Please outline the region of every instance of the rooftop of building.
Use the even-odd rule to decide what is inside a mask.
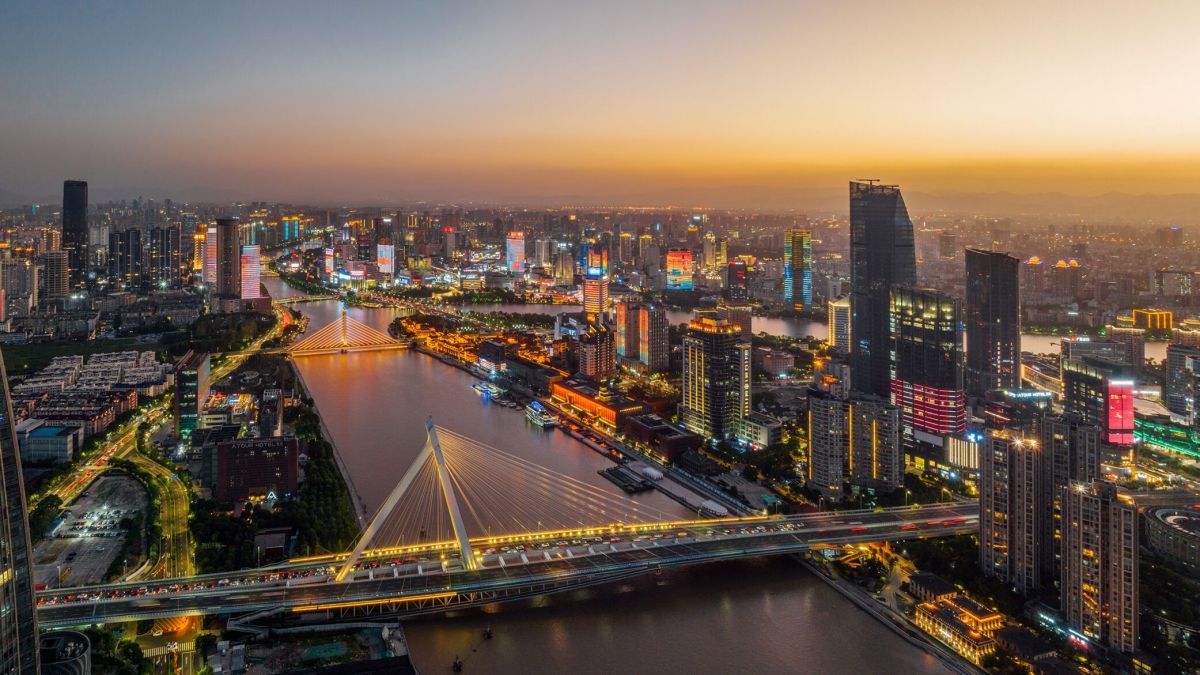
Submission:
[[[1200,538],[1200,510],[1183,508],[1161,508],[1152,512],[1152,517],[1165,524],[1191,537]]]
[[[77,429],[61,426],[48,426],[44,425],[36,428],[29,432],[29,437],[41,438],[56,437],[70,435]]]

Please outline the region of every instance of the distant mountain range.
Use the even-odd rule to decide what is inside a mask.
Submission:
[[[1022,194],[1007,192],[905,191],[905,198],[913,217],[928,216],[941,212],[949,214],[974,214],[1000,217],[1039,216],[1189,225],[1200,223],[1200,193],[1156,195],[1113,192],[1090,196],[1053,192]],[[783,189],[775,185],[727,185],[720,192],[738,195],[728,208],[811,214],[844,213],[847,209],[847,193],[845,187]],[[681,208],[713,205],[714,197],[710,188],[687,186],[630,194],[602,200],[582,195],[510,195],[503,198],[475,199],[476,204],[601,206],[605,204],[642,206],[671,205]],[[89,196],[93,203],[138,198],[171,199],[202,203],[227,203],[252,200],[287,201],[242,193],[234,190],[201,187],[180,191],[146,188],[100,188],[93,186]],[[385,206],[414,203],[408,199],[343,199],[315,196],[308,200],[294,196],[289,201],[314,205],[366,204]],[[37,203],[58,205],[61,195],[29,195],[0,188],[0,207],[7,208]],[[430,194],[428,203],[465,201]]]

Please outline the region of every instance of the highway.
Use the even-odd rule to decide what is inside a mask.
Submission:
[[[331,561],[298,561],[291,565],[219,575],[157,581],[150,585],[130,583],[39,592],[38,596],[39,623],[59,627],[96,623],[210,614],[238,614],[277,610],[295,612],[349,611],[387,605],[400,614],[409,615],[566,590],[649,572],[655,569],[743,557],[800,552],[827,545],[954,535],[978,531],[978,504],[959,502],[867,512],[838,512],[650,526],[628,526],[626,536],[592,536],[557,533],[513,537],[525,543],[485,537],[472,542],[481,569],[470,572],[444,550],[412,558],[367,557],[351,578],[341,583],[330,581]]]

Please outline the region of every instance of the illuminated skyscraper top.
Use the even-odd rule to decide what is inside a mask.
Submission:
[[[853,386],[856,390],[885,397],[890,394],[890,343],[889,320],[890,293],[895,286],[912,286],[916,284],[916,265],[912,224],[899,188],[867,182],[850,182],[850,231],[852,338],[851,361]]]
[[[802,312],[811,310],[812,300],[812,276],[811,231],[806,229],[793,229],[785,232],[784,271],[784,290],[785,302],[793,311]]]

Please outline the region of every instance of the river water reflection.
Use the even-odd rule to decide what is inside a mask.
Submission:
[[[490,608],[456,617],[413,622],[406,625],[414,661],[423,674],[447,672],[455,654],[465,657],[469,673],[651,673],[675,671],[698,673],[941,673],[945,668],[849,603],[788,558],[723,563],[675,571],[621,585],[543,599],[528,605]],[[374,352],[298,359],[299,370],[368,510],[372,513],[423,446],[425,417],[433,414],[438,424],[619,495],[596,471],[611,464],[562,432],[545,433],[528,426],[521,412],[482,403],[471,387],[471,375],[415,352]],[[335,302],[313,302],[295,306],[311,318],[312,331],[337,318],[340,311]],[[349,308],[349,315],[383,331],[397,314],[392,310]],[[638,498],[650,506],[686,517],[684,508],[654,492]],[[277,279],[264,280],[274,298],[293,294]],[[485,624],[494,627],[496,639],[481,644],[478,633]]]

